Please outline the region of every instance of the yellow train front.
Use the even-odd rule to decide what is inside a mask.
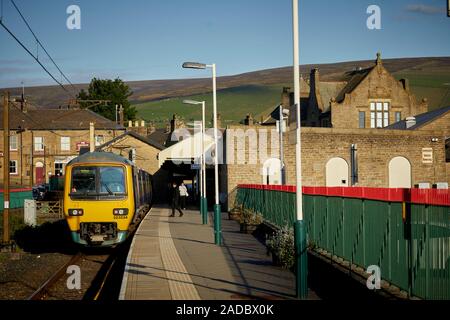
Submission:
[[[130,161],[113,153],[101,152],[90,152],[79,156],[67,164],[65,172],[64,201],[64,214],[70,230],[73,241],[84,246],[113,246],[124,241],[130,233],[134,230],[150,208],[152,200],[152,178],[150,174],[138,168]]]

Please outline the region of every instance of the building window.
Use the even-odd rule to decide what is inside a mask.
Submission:
[[[397,122],[401,121],[401,112],[395,112],[395,122]]]
[[[104,136],[102,135],[96,135],[95,138],[95,146],[99,146],[103,144],[104,144]]]
[[[44,141],[43,137],[34,137],[34,150],[37,151],[44,151]]]
[[[61,151],[70,151],[70,137],[61,137]]]
[[[11,135],[10,138],[10,150],[13,151],[17,151],[18,149],[18,137],[15,135]]]
[[[371,128],[381,128],[385,127],[389,125],[389,103],[387,102],[371,102],[370,104],[371,118]]]
[[[12,160],[8,163],[10,164],[9,167],[9,172],[11,175],[18,174],[18,161],[16,160]]]
[[[55,175],[58,176],[62,176],[64,172],[64,164],[60,162],[55,162]]]
[[[365,128],[365,113],[364,111],[360,111],[359,114],[359,128]]]

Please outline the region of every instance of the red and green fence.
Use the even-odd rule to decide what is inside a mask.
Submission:
[[[356,265],[366,268],[372,264],[380,267],[382,278],[406,291],[411,295],[426,299],[450,299],[450,190],[426,189],[399,189],[348,187],[303,187],[303,208],[307,230],[308,244],[321,248]],[[236,198],[237,202],[262,214],[265,220],[279,227],[287,225],[292,226],[295,220],[295,186],[239,185]]]
[[[11,189],[10,192],[10,209],[23,208],[24,206],[24,200],[27,199],[33,199],[32,196],[32,189],[30,188],[25,188],[21,189]],[[1,212],[4,208],[4,196],[3,191],[4,190],[0,189],[0,210]]]

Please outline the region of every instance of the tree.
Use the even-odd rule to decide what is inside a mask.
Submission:
[[[133,94],[129,87],[121,79],[117,78],[115,80],[94,78],[91,80],[87,93],[83,88],[80,92],[77,97],[80,100],[110,100],[111,102],[92,107],[91,110],[113,121],[116,119],[115,110],[115,105],[122,105],[124,109],[124,120],[134,120],[137,112],[134,106],[133,108],[128,100],[128,98]],[[89,106],[89,103],[80,103],[81,107],[85,108]]]

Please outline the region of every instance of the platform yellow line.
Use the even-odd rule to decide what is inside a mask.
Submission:
[[[159,234],[160,250],[163,263],[169,283],[169,287],[173,300],[200,300],[199,294],[177,251],[171,236],[169,225],[168,210],[164,210],[160,216],[159,221]],[[163,214],[167,212],[167,215]]]

